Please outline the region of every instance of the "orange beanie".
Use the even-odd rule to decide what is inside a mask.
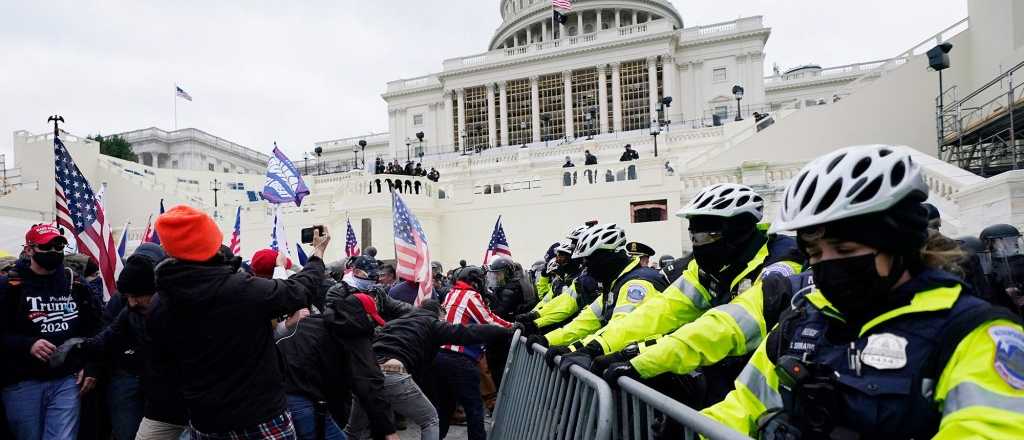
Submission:
[[[186,205],[178,205],[165,212],[156,219],[155,227],[163,247],[167,254],[177,259],[189,261],[207,261],[217,254],[223,240],[223,236],[218,226],[208,214]]]

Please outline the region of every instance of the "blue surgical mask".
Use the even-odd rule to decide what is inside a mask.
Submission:
[[[350,273],[343,276],[343,281],[351,287],[359,291],[365,292],[369,291],[376,282],[373,280],[365,279],[357,277]]]

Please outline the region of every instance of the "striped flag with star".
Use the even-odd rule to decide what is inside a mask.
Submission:
[[[511,257],[511,251],[507,241],[507,238],[504,232],[501,220],[501,216],[499,216],[493,229],[489,243],[483,259],[483,266],[486,267],[493,258],[500,256],[506,256]]]
[[[430,254],[427,241],[427,237],[419,221],[408,209],[398,192],[392,192],[395,254],[397,263],[396,274],[401,279],[419,283],[419,287],[415,305],[419,305],[423,301],[430,299],[433,292],[433,286],[431,272]]]

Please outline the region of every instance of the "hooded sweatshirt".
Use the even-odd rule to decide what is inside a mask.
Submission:
[[[271,319],[311,305],[324,274],[324,264],[320,258],[312,256],[302,271],[286,280],[262,279],[237,271],[216,256],[211,262],[198,263],[169,259],[160,264],[156,271],[156,285],[165,309],[165,320],[171,328],[154,331],[154,346],[175,362],[189,419],[193,427],[203,433],[220,433],[256,426],[282,414],[286,408],[282,377],[272,336]]]

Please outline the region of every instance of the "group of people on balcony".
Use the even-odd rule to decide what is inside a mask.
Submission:
[[[624,147],[624,151],[619,160],[623,162],[638,160],[639,156],[636,150],[633,150],[631,144],[626,144]],[[597,157],[588,150],[584,151],[585,166],[597,165],[598,163]],[[565,156],[565,162],[562,167],[565,168],[571,168],[575,166],[570,156]]]
[[[403,167],[397,159],[386,163],[382,158],[378,157],[375,162],[375,174],[393,174],[411,176],[418,176],[425,177],[429,180],[436,182],[440,179],[440,174],[435,168],[431,167],[429,172],[425,170],[420,162],[413,163],[410,159]]]

